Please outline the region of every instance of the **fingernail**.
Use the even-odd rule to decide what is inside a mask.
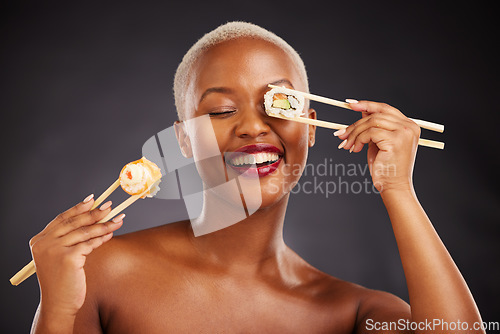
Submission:
[[[107,202],[100,207],[99,210],[103,211],[107,209],[112,205],[112,201],[109,201]]]
[[[91,201],[94,196],[94,194],[92,194],[88,196],[83,200],[83,203],[87,203]]]
[[[352,99],[345,99],[346,102],[350,104],[354,104],[359,102],[358,100]]]
[[[355,147],[355,145],[353,144],[350,149],[349,152],[350,153],[352,153]]]
[[[346,139],[338,146],[338,150],[339,149],[343,148],[346,144],[347,143],[347,139]]]
[[[334,136],[338,136],[343,135],[346,131],[345,127],[344,129],[343,127],[342,129],[340,129],[333,133]]]
[[[120,222],[125,216],[125,214],[123,213],[119,215],[112,219],[113,222],[116,223]]]

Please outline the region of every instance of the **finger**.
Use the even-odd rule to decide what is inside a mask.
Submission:
[[[81,215],[71,217],[62,222],[55,228],[51,232],[55,238],[61,237],[81,227],[90,225],[94,224],[104,218],[111,210],[111,206],[112,202],[108,201],[102,205],[99,209],[95,209],[91,211],[82,213]]]
[[[361,151],[364,145],[373,142],[377,146],[379,150],[387,150],[390,148],[389,146],[394,136],[394,131],[378,128],[374,128],[372,127],[358,134],[355,139],[350,149],[349,148],[350,152],[357,152]]]
[[[84,226],[77,229],[61,237],[61,241],[62,245],[69,247],[84,242],[103,236],[120,228],[123,224],[123,220],[124,214],[117,216],[114,220],[101,224],[96,224],[88,226]]]
[[[346,141],[343,146],[344,149],[350,150],[356,139],[359,134],[364,132],[371,128],[382,129],[389,131],[394,131],[401,127],[403,123],[400,117],[392,115],[374,114],[369,116],[361,119],[347,127],[343,133],[338,137],[341,139],[345,139]]]
[[[362,118],[347,128],[343,136],[343,137],[347,137],[351,132],[361,132],[370,127],[384,128],[393,131],[404,131],[409,133],[413,132],[416,137],[420,137],[421,128],[412,120],[408,118],[402,114],[398,115],[388,114],[379,113],[369,114],[364,113]],[[392,121],[394,123],[389,123],[388,121]]]
[[[372,177],[373,175],[373,166],[375,159],[376,155],[377,156],[379,149],[376,144],[373,141],[368,144],[367,160],[369,168],[370,174]]]
[[[362,130],[362,131],[369,127],[373,127],[382,128],[389,130],[396,130],[396,125],[402,125],[406,118],[390,114],[384,114],[378,113],[376,114],[368,114],[364,115],[361,119],[351,125],[347,130],[358,128]]]
[[[92,251],[111,239],[113,235],[113,232],[111,232],[107,234],[78,244],[74,247],[74,252],[85,256],[89,255]]]
[[[94,202],[94,195],[92,194],[87,197],[84,200],[73,207],[63,212],[57,216],[54,220],[55,221],[63,221],[71,217],[73,217],[82,213],[90,211],[91,207]],[[51,223],[49,225],[53,223],[51,221]]]
[[[85,198],[85,199],[69,209],[55,217],[42,231],[31,239],[29,244],[32,246],[42,237],[45,235],[56,226],[66,219],[74,216],[79,215],[90,210],[94,202],[94,194],[91,194]]]
[[[355,103],[350,103],[349,105],[353,110],[365,113],[384,113],[396,115],[403,115],[398,109],[389,105],[385,103],[376,102],[370,101],[360,101]]]
[[[364,114],[362,118],[350,125],[346,128],[338,131],[333,134],[337,136],[341,139],[345,139],[356,129],[363,131],[368,127],[372,127],[383,128],[393,130],[395,129],[393,124],[390,124],[390,122],[397,123],[403,123],[402,118],[394,115],[377,113],[378,114]]]

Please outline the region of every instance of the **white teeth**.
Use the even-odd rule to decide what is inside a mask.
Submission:
[[[261,153],[250,154],[246,154],[235,158],[231,160],[231,164],[236,165],[255,164],[273,161],[273,162],[278,160],[280,156],[276,153],[271,153],[259,152]]]

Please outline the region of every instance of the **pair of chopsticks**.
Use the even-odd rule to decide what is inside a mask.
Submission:
[[[320,96],[291,89],[279,86],[269,84],[268,87],[273,88],[279,88],[291,95],[295,95],[299,94],[308,99],[319,102],[352,110],[352,109],[348,103]],[[293,121],[336,130],[348,127],[348,125],[301,117],[295,117],[293,118],[284,116],[280,114],[273,114],[269,113],[269,116]],[[442,133],[444,130],[444,125],[417,119],[409,118],[422,128]],[[423,146],[440,149],[444,149],[444,143],[442,142],[425,139],[420,138],[418,144]]]
[[[115,208],[105,217],[96,223],[103,223],[109,221],[147,193],[150,189],[158,180],[155,180],[143,193],[136,195],[132,195]],[[10,279],[11,284],[17,286],[25,280],[36,272],[36,271],[33,259],[31,262],[24,267],[18,272]],[[91,209],[92,210],[96,208],[120,186],[120,180],[118,179],[96,199]]]

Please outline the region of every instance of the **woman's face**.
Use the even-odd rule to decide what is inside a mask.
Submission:
[[[299,179],[306,162],[308,148],[314,144],[315,127],[300,123],[274,118],[267,115],[264,108],[264,96],[270,83],[304,91],[306,88],[288,55],[284,51],[270,43],[257,39],[242,38],[222,43],[206,51],[196,64],[193,73],[192,99],[188,103],[185,118],[189,119],[205,115],[209,115],[218,145],[224,160],[224,166],[230,178],[246,168],[244,159],[237,156],[252,155],[258,164],[248,172],[258,175],[262,198],[262,208],[271,205],[287,195]],[[305,111],[309,117],[316,118],[313,109]],[[193,150],[197,146],[201,149],[202,145],[193,145]]]

